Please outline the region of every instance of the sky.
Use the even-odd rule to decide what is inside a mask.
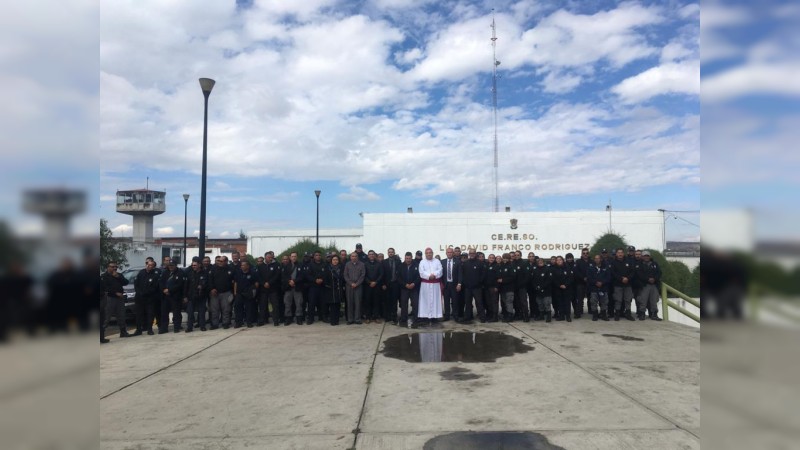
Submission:
[[[149,187],[167,191],[167,212],[155,218],[156,236],[183,235],[183,194],[188,192],[188,233],[198,235],[204,99],[197,78],[208,77],[217,80],[209,99],[207,223],[208,237],[226,237],[271,228],[314,228],[316,188],[320,190],[320,227],[326,228],[360,227],[359,213],[469,211],[492,211],[493,199],[492,20],[496,23],[499,178],[499,205],[517,211],[604,210],[610,201],[614,210],[672,210],[677,218],[667,222],[669,240],[698,240],[699,216],[700,205],[700,7],[692,2],[588,2],[368,0],[357,2],[322,0],[291,2],[271,0],[227,2],[164,1],[104,1],[99,12],[99,184],[88,192],[99,197],[98,211],[118,236],[131,236],[131,217],[115,213],[115,190]]]

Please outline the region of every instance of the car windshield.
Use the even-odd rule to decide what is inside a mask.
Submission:
[[[138,273],[140,269],[127,269],[121,274],[130,282],[128,283],[133,283],[135,280],[135,278]]]

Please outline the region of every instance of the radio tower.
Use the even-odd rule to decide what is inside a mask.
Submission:
[[[498,165],[498,148],[497,125],[497,66],[501,63],[496,58],[496,28],[493,8],[493,17],[491,26],[492,30],[492,37],[491,37],[493,53],[492,93],[492,97],[494,120],[493,164],[493,183],[494,195],[493,212],[499,212]]]

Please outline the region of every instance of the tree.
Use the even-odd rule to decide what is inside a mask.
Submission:
[[[247,239],[248,237],[243,230],[244,229],[240,229],[239,234],[239,239]]]
[[[114,239],[112,231],[108,227],[106,219],[100,218],[100,271],[104,270],[108,265],[109,262],[116,262],[119,266],[123,266],[127,265],[126,253],[130,246],[126,243]]]
[[[11,229],[5,222],[0,221],[0,270],[8,268],[14,262],[24,263],[26,259],[26,255],[19,246],[18,242]]]
[[[590,255],[595,256],[593,255],[601,254],[602,249],[607,249],[609,253],[613,255],[614,251],[618,248],[626,249],[627,245],[622,236],[611,233],[606,233],[600,237],[590,249]]]
[[[662,280],[666,282],[671,286],[681,292],[686,293],[687,287],[689,287],[690,281],[692,275],[686,264],[680,261],[669,261],[670,275],[669,279],[662,278]]]
[[[693,298],[700,298],[700,266],[698,265],[693,269],[691,273],[691,277],[686,288],[685,294]]]
[[[297,252],[299,258],[302,258],[305,252],[312,253],[319,250],[324,255],[331,252],[338,252],[334,241],[330,243],[325,247],[317,247],[313,240],[306,238],[296,241],[298,242],[285,250],[277,256],[278,261],[282,256],[287,255],[293,252]]]

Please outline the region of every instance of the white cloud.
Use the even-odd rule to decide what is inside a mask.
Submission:
[[[437,200],[433,199],[430,199],[423,201],[422,204],[428,206],[437,206],[441,203]]]
[[[546,92],[560,94],[568,92],[577,87],[581,82],[581,77],[564,73],[551,71],[547,73],[543,81],[543,90]]]
[[[121,224],[117,226],[112,228],[111,229],[112,233],[117,237],[124,237],[122,236],[128,237],[132,236],[132,232],[133,228],[132,225],[126,224]]]
[[[100,201],[103,202],[116,201],[116,195],[101,195],[100,197]]]
[[[800,95],[800,63],[787,62],[774,64],[753,64],[743,65],[704,79],[702,83],[703,102],[718,102],[748,94],[773,94],[795,96]]]
[[[632,77],[626,79],[612,88],[612,92],[620,96],[622,101],[628,103],[635,103],[644,101],[656,96],[667,94],[677,94],[698,95],[700,90],[700,68],[699,61],[687,61],[679,63],[668,63],[653,67]]]
[[[175,232],[175,228],[174,228],[170,226],[165,226],[167,227],[159,227],[155,229],[155,234],[158,236],[172,236]]]
[[[337,198],[341,200],[364,201],[373,201],[381,199],[379,195],[364,188],[359,186],[351,186],[348,192],[338,193]]]
[[[232,232],[228,231],[224,231],[219,234],[220,237],[225,238],[230,237],[235,235]]]

